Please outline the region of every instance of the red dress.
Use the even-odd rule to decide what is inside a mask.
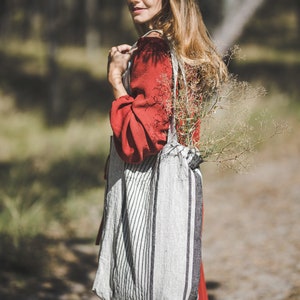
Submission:
[[[120,156],[125,162],[132,163],[140,163],[147,157],[158,153],[166,143],[169,124],[172,101],[172,66],[169,47],[166,41],[158,37],[148,37],[141,37],[137,44],[137,49],[134,54],[131,70],[131,76],[130,85],[131,91],[130,95],[123,96],[113,101],[110,116],[111,127],[112,127],[116,148]],[[200,300],[207,300],[207,294],[204,275],[202,265],[198,293]]]

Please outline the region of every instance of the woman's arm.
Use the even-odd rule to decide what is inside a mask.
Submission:
[[[125,94],[113,101],[110,116],[111,125],[113,130],[116,147],[121,158],[125,161],[131,163],[139,163],[144,160],[147,156],[153,155],[159,152],[166,142],[169,125],[169,119],[172,103],[171,99],[172,89],[172,66],[169,52],[169,48],[166,42],[160,38],[145,37],[140,39],[137,45],[138,48],[134,54],[133,63],[131,71],[131,87],[132,95]]]

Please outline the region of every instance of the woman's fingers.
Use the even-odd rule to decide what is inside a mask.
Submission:
[[[109,52],[108,59],[108,67],[107,72],[108,76],[108,80],[115,90],[120,90],[120,89],[124,90],[122,83],[122,78],[121,80],[122,75],[125,71],[126,70],[128,65],[128,61],[130,60],[132,53],[131,51],[132,49],[131,45],[123,44],[111,48]]]
[[[131,47],[131,48],[128,52],[131,56],[135,50],[136,51],[138,49],[135,45],[135,47]]]
[[[113,56],[118,53],[127,54],[127,53],[130,54],[131,46],[126,44],[121,44],[123,45],[117,45],[119,46],[112,47],[109,53],[110,56]]]
[[[118,49],[116,50],[124,54],[129,52],[131,48],[131,46],[127,44],[121,44],[123,45],[118,45],[116,48]]]
[[[108,61],[108,71],[118,71],[116,72],[122,73],[126,70],[128,62],[131,58],[132,52],[131,53],[132,48],[130,45],[126,44],[122,44],[111,48],[109,52]]]

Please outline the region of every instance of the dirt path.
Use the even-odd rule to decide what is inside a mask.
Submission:
[[[204,243],[204,258],[206,277],[209,289],[210,299],[225,300],[255,300],[259,299],[268,300],[300,299],[300,182],[300,146],[298,141],[295,145],[279,144],[273,146],[285,148],[280,150],[270,149],[260,155],[256,168],[246,175],[224,175],[218,178],[214,179],[212,174],[208,174],[205,186],[205,220]]]

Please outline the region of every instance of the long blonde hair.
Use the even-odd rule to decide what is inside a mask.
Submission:
[[[196,2],[196,0],[162,0],[162,9],[158,15],[151,22],[153,28],[162,30],[164,34],[173,44],[179,58],[185,63],[194,67],[199,66],[202,72],[202,76],[210,83],[206,84],[211,87],[216,87],[227,78],[227,67],[218,53],[209,35],[201,14],[199,6]],[[143,25],[137,25],[139,32],[144,32],[148,29]]]

